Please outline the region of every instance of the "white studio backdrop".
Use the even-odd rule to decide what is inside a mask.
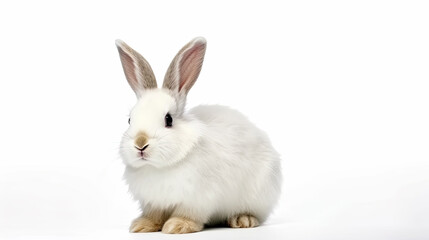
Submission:
[[[141,53],[150,63],[160,84],[171,60],[182,46],[196,36],[204,36],[208,42],[206,59],[199,79],[189,94],[188,107],[204,104],[225,104],[242,111],[257,125],[268,132],[276,148],[282,155],[284,176],[283,195],[268,225],[258,229],[266,236],[270,235],[270,226],[277,226],[276,236],[293,238],[323,231],[325,237],[358,235],[410,239],[428,236],[429,216],[429,111],[429,4],[423,1],[111,1],[2,1],[0,5],[0,110],[0,237],[16,237],[70,235],[113,229],[126,233],[130,221],[139,214],[137,204],[132,200],[122,179],[123,167],[118,152],[122,132],[127,128],[128,112],[136,100],[124,77],[114,40],[120,38]]]

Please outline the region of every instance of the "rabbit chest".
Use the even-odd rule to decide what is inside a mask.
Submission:
[[[136,170],[134,169],[130,169],[126,170],[124,177],[129,186],[129,190],[135,199],[143,203],[149,203],[155,206],[159,206],[160,208],[167,207],[185,202],[189,199],[194,198],[200,191],[202,182],[198,173],[191,167],[186,168],[185,166],[180,168],[168,169],[157,169],[153,167],[149,167]]]

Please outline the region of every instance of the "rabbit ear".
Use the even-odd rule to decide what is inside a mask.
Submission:
[[[163,88],[167,88],[175,93],[186,96],[186,95],[194,84],[198,77],[201,70],[206,48],[206,40],[201,37],[194,39],[182,48],[177,54],[171,63],[168,69],[164,79]]]
[[[116,40],[116,45],[118,49],[124,72],[127,80],[129,84],[139,99],[141,97],[145,89],[157,88],[156,80],[153,72],[149,64],[139,53],[134,50],[121,40]]]

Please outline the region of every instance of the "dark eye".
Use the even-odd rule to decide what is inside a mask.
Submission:
[[[129,117],[128,122],[130,125],[130,119]]]
[[[165,127],[172,127],[173,120],[170,114],[168,112],[165,117]]]

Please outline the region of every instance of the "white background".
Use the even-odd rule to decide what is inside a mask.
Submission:
[[[182,46],[196,36],[203,36],[209,41],[203,71],[188,98],[188,107],[204,103],[226,104],[242,111],[257,125],[267,131],[283,160],[284,185],[282,197],[276,210],[265,226],[248,230],[214,229],[186,236],[192,239],[262,238],[281,239],[420,239],[429,237],[429,112],[429,7],[425,1],[137,1],[68,1],[2,1],[0,5],[0,227],[0,239],[121,239],[170,238],[163,234],[127,234],[129,222],[138,215],[137,204],[133,202],[121,177],[123,168],[118,152],[118,145],[123,131],[127,128],[128,112],[134,104],[135,98],[124,77],[114,40],[120,38],[139,51],[150,62],[159,82],[173,57]]]

